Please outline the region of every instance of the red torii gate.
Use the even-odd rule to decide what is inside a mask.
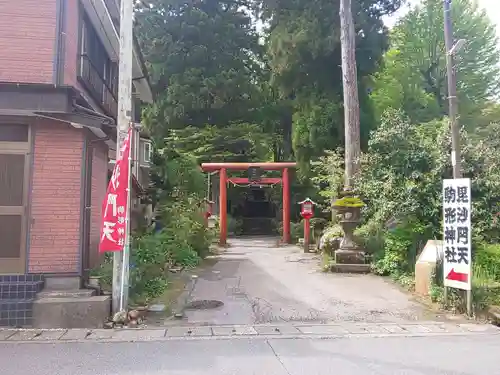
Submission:
[[[228,170],[247,170],[250,168],[259,168],[263,170],[282,170],[282,178],[260,178],[257,184],[271,184],[282,183],[283,207],[283,243],[290,243],[290,182],[289,169],[297,167],[295,162],[269,162],[267,163],[202,163],[201,167],[203,171],[208,172],[219,171],[220,182],[219,186],[220,190],[219,197],[220,233],[220,244],[225,245],[227,241],[227,182],[232,182],[236,184],[250,183],[249,178],[228,178],[227,173]]]

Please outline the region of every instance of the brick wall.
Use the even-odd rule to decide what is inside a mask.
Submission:
[[[31,83],[52,83],[53,75],[53,63],[55,43],[56,23],[56,0],[18,0],[14,1],[8,0],[0,0],[0,81]]]
[[[98,251],[98,245],[100,238],[100,228],[102,204],[106,192],[108,180],[108,148],[106,144],[101,142],[95,144],[92,163],[92,182],[91,205],[91,217],[90,240],[90,267],[92,268],[98,264],[100,257]]]
[[[65,48],[64,71],[64,84],[71,85],[75,87],[81,88],[80,84],[77,82],[78,60],[79,50],[78,52],[79,38],[79,0],[66,0],[66,21],[65,28],[66,32],[65,39]]]
[[[29,258],[29,273],[48,273],[79,272],[79,267],[81,180],[81,174],[84,137],[82,130],[72,128],[67,124],[47,121],[38,121],[34,128],[35,135],[34,148],[34,162],[32,174],[31,219]]]

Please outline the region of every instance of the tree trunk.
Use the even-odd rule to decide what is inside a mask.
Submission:
[[[360,131],[359,104],[357,80],[357,71],[355,53],[355,32],[352,11],[351,0],[340,0],[341,37],[342,66],[343,86],[344,108],[345,122],[344,120],[345,138],[345,190],[351,190],[353,187],[353,179],[359,168],[360,160]]]
[[[281,119],[281,124],[283,131],[283,161],[287,161],[292,160],[293,153],[292,136],[292,130],[293,126],[292,123],[293,121],[291,108],[287,107],[286,111],[283,115]]]

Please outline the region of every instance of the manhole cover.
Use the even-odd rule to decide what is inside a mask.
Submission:
[[[222,301],[212,300],[196,300],[187,304],[185,308],[187,310],[197,310],[214,309],[223,306],[223,302]]]

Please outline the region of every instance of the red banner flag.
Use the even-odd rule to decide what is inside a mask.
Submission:
[[[101,233],[99,245],[99,252],[119,251],[123,251],[127,235],[128,206],[130,164],[129,159],[132,133],[132,129],[130,129],[123,143],[120,154],[117,157],[112,176],[107,189],[107,192],[102,205],[102,210]]]

